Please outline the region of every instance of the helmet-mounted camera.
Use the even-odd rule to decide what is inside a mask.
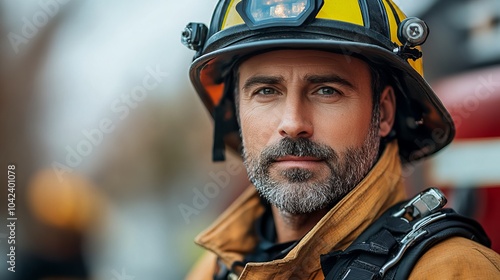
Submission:
[[[181,40],[182,44],[189,48],[189,49],[197,51],[201,51],[205,43],[208,29],[205,24],[201,23],[196,23],[190,22],[185,28],[181,35]]]
[[[422,20],[418,18],[414,17],[408,17],[401,22],[398,27],[397,35],[399,40],[404,44],[399,47],[394,49],[394,52],[406,60],[410,58],[414,60],[419,58],[423,55],[419,50],[414,48],[415,47],[424,44],[429,34],[429,29],[426,23]]]

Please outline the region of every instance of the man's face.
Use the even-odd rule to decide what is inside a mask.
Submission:
[[[322,51],[304,50],[278,50],[254,56],[240,64],[238,89],[240,124],[244,150],[244,160],[250,179],[261,195],[280,210],[293,214],[302,214],[309,213],[332,206],[354,188],[370,170],[377,157],[380,139],[378,109],[372,114],[372,98],[371,75],[368,65],[361,60],[354,58],[347,59],[342,55]]]

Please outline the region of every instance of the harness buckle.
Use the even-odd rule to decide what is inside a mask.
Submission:
[[[392,217],[400,218],[404,219],[408,221],[407,216],[411,217],[412,220],[417,218],[424,217],[437,210],[441,209],[447,202],[447,200],[443,193],[437,188],[429,188],[420,193],[403,206],[401,210],[392,215]]]
[[[383,265],[379,271],[379,274],[382,278],[386,272],[398,262],[400,261],[403,255],[410,246],[411,246],[428,232],[428,231],[422,228],[434,222],[446,217],[446,213],[437,212],[425,217],[418,221],[414,224],[411,231],[406,234],[400,242],[400,247],[396,255],[391,259]]]

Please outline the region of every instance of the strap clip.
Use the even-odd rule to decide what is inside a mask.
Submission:
[[[443,193],[437,188],[430,188],[420,193],[403,206],[401,210],[400,210],[391,216],[393,217],[405,219],[408,222],[407,216],[411,218],[411,220],[416,219],[427,216],[431,213],[436,211],[442,209],[447,202],[447,200]]]

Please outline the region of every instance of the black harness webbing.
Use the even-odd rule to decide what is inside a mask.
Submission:
[[[334,251],[321,256],[321,265],[326,280],[339,279],[345,280],[374,279],[407,279],[417,261],[429,248],[442,241],[451,237],[463,237],[477,242],[489,247],[492,246],[489,239],[479,223],[457,213],[451,209],[441,209],[442,205],[438,206],[427,213],[414,213],[415,219],[408,219],[408,213],[402,212],[408,205],[422,203],[420,200],[413,199],[409,202],[403,202],[392,207],[388,210],[370,226],[344,251]]]

